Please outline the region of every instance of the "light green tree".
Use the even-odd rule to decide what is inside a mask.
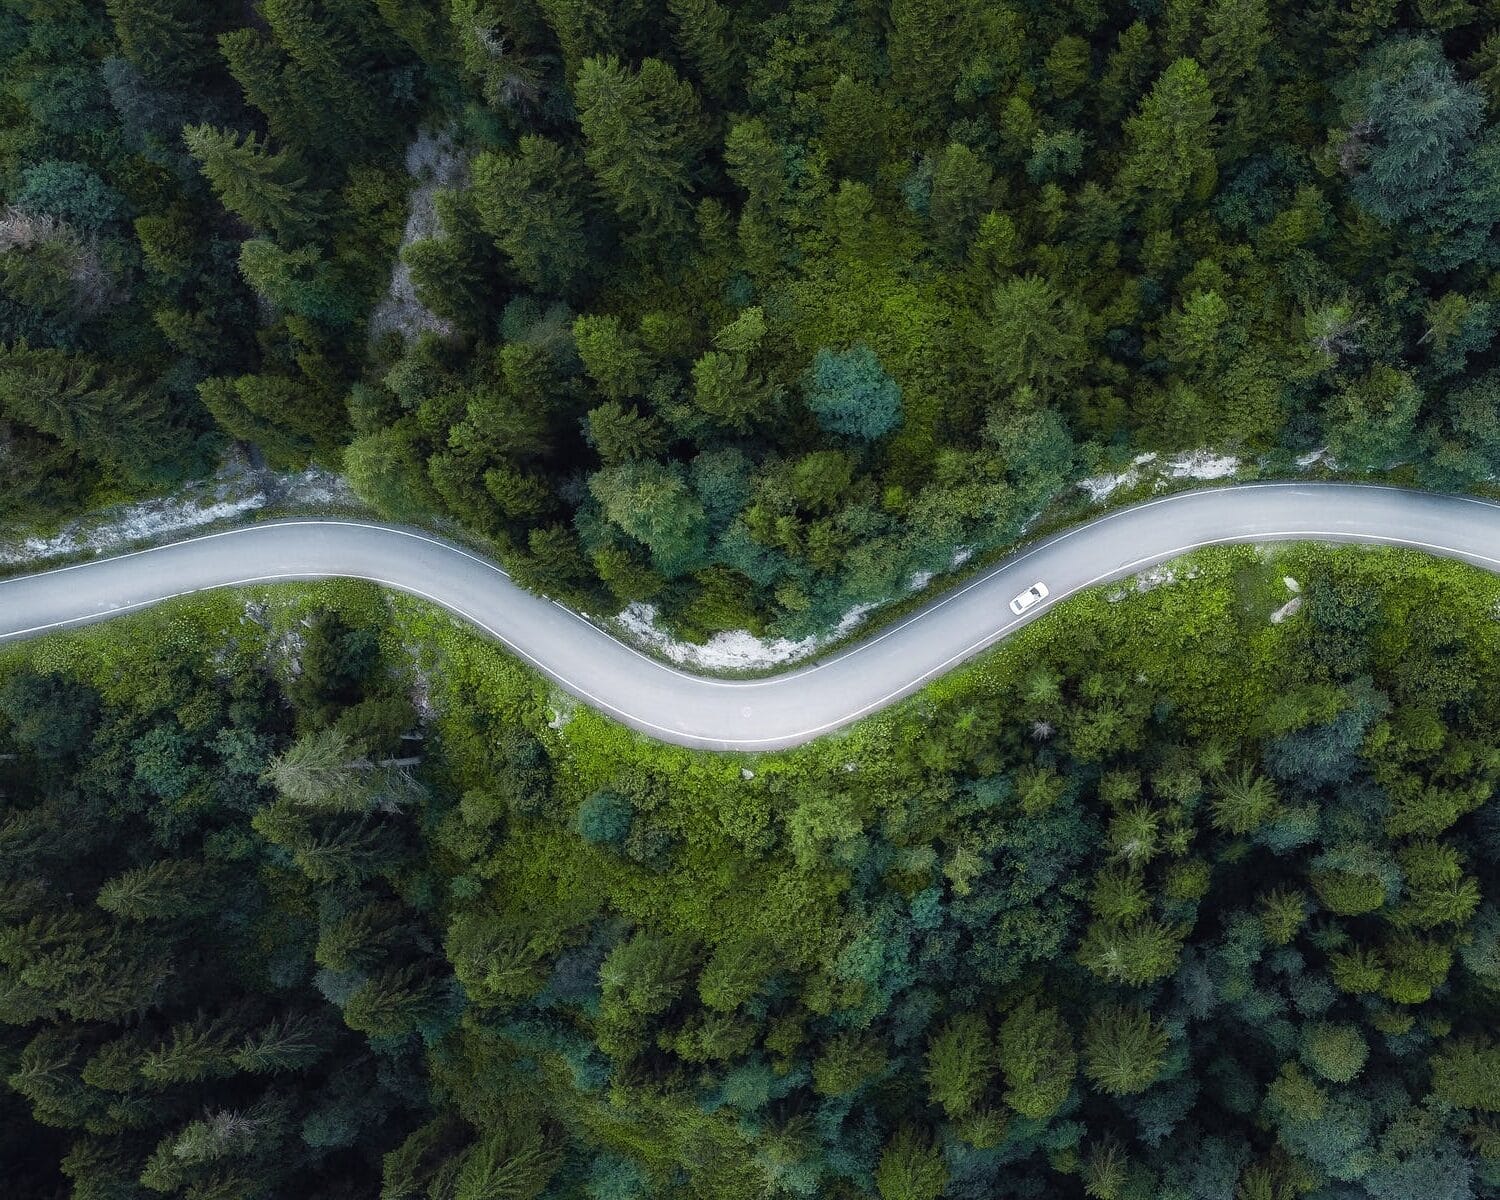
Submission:
[[[1144,1090],[1157,1078],[1163,1065],[1168,1039],[1165,1029],[1144,1009],[1111,1004],[1096,1010],[1085,1027],[1083,1055],[1084,1073],[1099,1090],[1111,1096],[1130,1095]]]

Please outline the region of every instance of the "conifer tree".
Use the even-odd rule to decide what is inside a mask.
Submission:
[[[618,52],[622,34],[620,18],[623,14],[605,0],[537,0],[538,6],[544,14],[561,49],[568,79],[575,82],[589,57]]]
[[[432,977],[420,963],[405,966],[385,968],[362,982],[349,996],[344,1005],[344,1019],[350,1028],[378,1037],[394,1036],[410,1032],[434,1020],[441,1012],[446,1000],[446,989],[441,980]]]
[[[1141,197],[1151,209],[1161,215],[1189,199],[1202,201],[1211,193],[1218,175],[1213,150],[1216,109],[1207,79],[1197,61],[1185,57],[1168,66],[1125,126],[1127,146],[1117,183],[1126,195]],[[1149,218],[1159,225],[1163,216]]]
[[[590,410],[587,419],[587,437],[607,467],[632,461],[660,458],[668,438],[660,423],[651,414],[643,415],[636,410],[613,401]]]
[[[543,1192],[559,1164],[555,1149],[548,1145],[540,1129],[533,1125],[520,1129],[507,1128],[489,1134],[476,1144],[463,1156],[454,1180],[454,1199],[461,1200],[533,1200]]]
[[[891,29],[888,47],[894,81],[900,96],[919,116],[928,127],[940,125],[954,102],[954,94],[967,57],[975,51],[980,27],[979,14],[972,0],[893,0],[890,12]]]
[[[180,86],[211,64],[214,51],[208,29],[213,6],[193,0],[107,0],[107,8],[118,42],[126,57],[153,85]]]
[[[289,240],[306,235],[315,224],[318,198],[306,189],[306,175],[287,153],[273,153],[251,132],[241,138],[231,130],[198,124],[183,129],[183,139],[223,206],[256,228]]]
[[[624,333],[618,318],[613,316],[581,316],[573,324],[573,334],[580,358],[602,394],[609,400],[622,400],[641,394],[649,364],[647,357],[633,338]]]
[[[813,1065],[813,1088],[819,1095],[840,1096],[852,1094],[879,1075],[887,1064],[887,1051],[879,1039],[853,1031],[843,1031],[830,1039]]]
[[[298,147],[315,145],[323,149],[321,134],[326,127],[315,107],[310,107],[290,82],[286,54],[258,29],[238,28],[219,36],[219,48],[231,74],[241,88],[248,103],[264,115],[272,137],[279,144]]]
[[[1077,375],[1085,363],[1084,318],[1072,301],[1041,275],[1027,275],[1010,279],[996,287],[991,300],[991,316],[984,338],[985,360],[1003,387],[1013,388],[1026,383],[1042,389],[1058,388]]]
[[[629,228],[649,230],[654,238],[669,238],[685,233],[691,226],[691,190],[698,175],[707,132],[701,108],[690,84],[680,79],[669,65],[656,58],[647,58],[633,71],[615,57],[586,59],[581,66],[575,90],[585,143],[585,159],[599,186]]]
[[[931,1042],[928,1049],[926,1075],[930,1095],[948,1114],[951,1119],[960,1119],[976,1108],[997,1067],[994,1044],[987,1024],[980,1013],[962,1013],[950,1021]]]
[[[739,54],[734,38],[729,11],[715,0],[668,0],[668,6],[674,25],[675,39],[701,82],[706,95],[721,106],[728,105],[736,92]]]
[[[940,1152],[927,1134],[913,1126],[902,1126],[890,1139],[882,1152],[875,1174],[876,1189],[881,1200],[935,1200],[942,1195],[948,1179],[948,1171]]]
[[[980,220],[990,208],[991,168],[967,146],[955,142],[945,149],[935,168],[929,211],[939,246],[955,260],[963,258],[978,229]]]
[[[585,187],[582,164],[556,142],[530,134],[521,138],[513,155],[482,154],[474,160],[474,198],[478,222],[507,257],[521,279],[544,294],[572,295],[585,286],[591,270],[592,246],[588,231],[589,217],[579,198]]]
[[[1152,1017],[1150,1013],[1137,1008],[1115,1005],[1099,1009],[1091,1017],[1084,1031],[1083,1071],[1098,1089],[1109,1095],[1127,1095],[1142,1091],[1156,1079],[1161,1069],[1168,1040],[1166,1032]]]
[[[114,370],[89,356],[52,349],[31,349],[22,341],[0,351],[0,411],[100,461],[119,463],[134,479],[148,481],[181,450],[169,421],[163,396],[132,373]]]
[[[200,915],[211,908],[215,895],[214,881],[202,863],[196,860],[163,858],[108,879],[100,888],[97,899],[101,908],[114,915],[137,921],[167,920]]]
[[[1023,1116],[1039,1121],[1060,1110],[1072,1088],[1077,1060],[1071,1033],[1057,1009],[1043,1006],[1029,996],[1006,1016],[1001,1025],[998,1046],[1000,1067],[1006,1084],[1004,1101]]]
[[[325,1022],[311,1013],[287,1012],[248,1034],[233,1054],[233,1064],[241,1070],[255,1074],[277,1074],[302,1070],[322,1059],[328,1052],[332,1036]]]
[[[201,1016],[193,1020],[174,1025],[166,1039],[143,1056],[138,1070],[144,1078],[159,1084],[196,1082],[215,1077],[227,1077],[235,1072],[234,1049],[241,1033],[230,1018],[219,1019]]]

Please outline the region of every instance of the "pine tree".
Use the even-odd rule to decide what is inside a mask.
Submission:
[[[1217,785],[1218,795],[1210,802],[1211,821],[1215,829],[1238,837],[1253,832],[1271,817],[1278,805],[1274,784],[1266,777],[1257,775],[1247,766],[1234,776],[1226,777]]]
[[[290,252],[271,240],[257,238],[242,243],[240,255],[240,269],[246,281],[270,302],[285,313],[338,328],[351,324],[361,315],[361,301],[351,284],[315,246],[308,244]]]
[[[307,235],[317,221],[318,194],[306,191],[306,175],[289,154],[273,152],[251,132],[241,138],[234,130],[216,129],[204,123],[183,128],[183,139],[223,206],[256,228],[289,240]]]
[[[163,858],[144,866],[127,871],[108,880],[100,888],[97,898],[100,907],[114,915],[137,921],[168,920],[200,915],[211,910],[216,901],[215,881],[206,864],[199,860]]]
[[[151,84],[169,87],[180,86],[214,63],[214,50],[208,27],[206,5],[199,0],[107,0],[106,6],[120,46],[125,56]]]
[[[305,735],[272,761],[262,779],[295,804],[338,811],[355,812],[367,810],[374,799],[374,766],[341,728],[334,726]]]
[[[48,434],[97,461],[118,463],[136,481],[153,481],[181,450],[178,432],[171,427],[164,397],[132,373],[114,370],[89,356],[50,349],[31,349],[22,341],[0,350],[0,410],[15,420]]]
[[[1300,890],[1278,888],[1260,898],[1259,906],[1261,923],[1268,943],[1272,945],[1287,945],[1293,940],[1306,919],[1308,908],[1306,897]]]
[[[1109,53],[1099,85],[1099,112],[1101,127],[1112,128],[1139,103],[1146,84],[1154,56],[1150,28],[1142,21],[1136,20],[1120,33],[1115,49]]]
[[[1041,390],[1059,389],[1079,373],[1087,361],[1086,322],[1073,301],[1046,279],[1035,274],[1012,278],[1000,284],[992,294],[989,320],[983,336],[982,347],[986,362],[1003,388],[1029,384]]]
[[[362,13],[357,31],[340,18],[356,10],[317,3],[313,0],[261,0],[260,11],[289,62],[283,76],[300,109],[319,113],[319,122],[300,130],[302,137],[341,157],[348,157],[388,136],[399,104],[393,97],[383,96],[368,76],[379,60],[381,31]]]
[[[608,519],[650,550],[654,567],[671,578],[702,566],[707,547],[706,513],[681,472],[658,462],[635,462],[599,470],[589,480],[589,489],[601,505]]]
[[[241,1070],[262,1075],[301,1071],[321,1060],[328,1053],[332,1039],[331,1032],[321,1018],[309,1012],[286,1012],[247,1035],[233,1054],[233,1064]]]
[[[1202,44],[1203,66],[1220,102],[1228,104],[1235,100],[1240,89],[1249,86],[1257,90],[1261,78],[1260,55],[1272,40],[1272,30],[1265,0],[1215,0],[1205,13],[1205,34]]]
[[[473,163],[473,197],[479,223],[506,256],[521,279],[544,294],[571,295],[585,288],[592,269],[593,245],[589,233],[590,218],[579,199],[585,188],[582,164],[555,142],[530,134],[521,138],[512,155],[480,154]]]
[[[396,866],[403,854],[401,842],[388,824],[367,819],[359,822],[335,824],[294,844],[292,848],[296,865],[315,882],[359,884]]]
[[[300,148],[325,148],[320,132],[329,125],[315,107],[310,108],[288,81],[288,64],[285,54],[258,29],[239,28],[219,36],[219,49],[231,74],[239,84],[248,103],[264,115],[272,137],[277,143]]]
[[[719,1011],[730,1011],[749,1001],[766,983],[775,970],[776,958],[771,948],[757,939],[741,935],[728,939],[717,946],[698,976],[698,993],[704,1005]]]
[[[824,108],[820,142],[835,170],[851,179],[867,181],[873,179],[884,157],[884,142],[889,121],[880,96],[872,87],[841,74],[833,84]]]
[[[1134,1094],[1147,1088],[1159,1076],[1168,1042],[1166,1031],[1147,1011],[1138,1008],[1113,1005],[1096,1010],[1085,1027],[1083,1057],[1085,1074],[1101,1092],[1115,1096]]]
[[[769,384],[761,373],[752,370],[747,355],[709,350],[693,364],[693,399],[696,406],[728,429],[743,434],[773,417],[780,390]]]
[[[1301,1034],[1302,1059],[1322,1078],[1334,1083],[1347,1084],[1360,1074],[1368,1057],[1368,1047],[1358,1028],[1349,1023],[1313,1022],[1303,1027]]]
[[[1091,923],[1078,953],[1079,961],[1094,974],[1112,982],[1141,986],[1170,974],[1176,968],[1184,932],[1154,919],[1144,919],[1120,925],[1099,921]]]
[[[1129,1169],[1129,1159],[1120,1143],[1111,1137],[1092,1145],[1084,1159],[1081,1175],[1086,1195],[1095,1200],[1120,1200],[1128,1177]]]
[[[314,958],[322,967],[341,972],[371,970],[387,957],[391,944],[400,938],[403,909],[398,903],[384,901],[375,901],[350,910],[333,920],[324,922],[320,927]]]
[[[587,60],[592,57],[618,51],[621,39],[620,11],[606,0],[537,0],[538,6],[544,14],[560,46],[568,80],[575,84]]]
[[[1378,951],[1372,948],[1362,948],[1357,946],[1345,951],[1336,952],[1330,956],[1330,972],[1335,985],[1342,991],[1357,995],[1379,992],[1384,984],[1385,964]]]
[[[1408,934],[1397,934],[1382,945],[1381,952],[1386,968],[1380,994],[1397,1004],[1414,1005],[1423,1003],[1430,999],[1434,991],[1447,980],[1453,961],[1452,947],[1444,942]]]
[[[980,221],[991,206],[992,172],[990,166],[965,145],[955,143],[949,145],[938,160],[934,173],[929,208],[933,231],[942,250],[955,260],[963,259],[978,229]]]
[[[879,1038],[855,1031],[841,1031],[829,1040],[813,1065],[812,1072],[814,1091],[823,1096],[842,1096],[854,1093],[878,1076],[887,1064],[887,1050]]]
[[[992,1035],[982,1013],[966,1012],[950,1020],[928,1046],[926,1077],[931,1098],[943,1107],[950,1119],[959,1120],[976,1109],[998,1066]]]
[[[547,1143],[539,1129],[530,1125],[519,1129],[507,1128],[487,1136],[464,1155],[454,1183],[454,1200],[533,1200],[545,1190],[560,1161],[555,1149]]]
[[[641,394],[649,366],[649,360],[634,338],[625,333],[616,316],[581,316],[573,323],[573,337],[584,366],[604,396],[611,400],[624,400]]]
[[[1046,1119],[1060,1109],[1071,1091],[1077,1062],[1071,1033],[1057,1009],[1041,1005],[1029,996],[1007,1015],[1001,1025],[998,1044],[1000,1068],[1006,1085],[1004,1101],[1023,1116],[1036,1120]]]
[[[503,1006],[533,995],[544,984],[551,957],[558,949],[555,934],[505,917],[472,911],[458,914],[451,923],[445,945],[447,956],[466,993],[475,1004],[486,1007]]]
[[[581,66],[575,90],[585,143],[585,159],[599,185],[627,226],[655,240],[683,235],[692,227],[691,193],[707,138],[705,121],[694,90],[663,61],[647,57],[634,72],[612,57],[587,59]]]
[[[881,1200],[935,1200],[942,1195],[948,1179],[948,1171],[941,1152],[925,1132],[908,1125],[900,1128],[887,1143],[881,1154],[875,1173],[876,1189]]]
[[[349,996],[344,1005],[344,1018],[349,1027],[375,1037],[387,1037],[408,1033],[430,1023],[439,1016],[448,1001],[448,989],[442,980],[431,976],[420,963],[402,967],[392,967],[381,970],[359,985]]]
[[[1345,85],[1342,115],[1347,131],[1339,153],[1353,164],[1364,168],[1354,178],[1353,193],[1360,204],[1382,222],[1393,223],[1436,206],[1451,189],[1460,158],[1483,120],[1484,103],[1475,84],[1458,80],[1439,43],[1421,38],[1398,38],[1382,44]]]
[[[1112,866],[1099,873],[1095,878],[1090,898],[1090,909],[1105,922],[1122,923],[1131,921],[1149,913],[1150,903],[1140,871],[1129,867]]]
[[[241,1035],[232,1017],[214,1018],[200,1015],[196,1020],[174,1024],[167,1040],[143,1055],[138,1070],[145,1079],[159,1084],[197,1082],[212,1078],[231,1076],[235,1071],[234,1048]]]
[[[256,446],[272,464],[283,468],[304,467],[314,450],[321,448],[335,449],[343,432],[346,413],[329,397],[322,396],[305,380],[282,375],[266,374],[207,379],[198,386],[201,399],[218,424],[232,436]]]
[[[1444,1041],[1431,1061],[1433,1095],[1442,1102],[1456,1107],[1483,1113],[1500,1113],[1500,1049],[1488,1037],[1478,1036]]]
[[[1462,859],[1454,847],[1432,840],[1421,840],[1403,847],[1397,856],[1404,878],[1404,892],[1392,916],[1392,923],[1401,928],[1430,929],[1442,924],[1466,925],[1478,908],[1481,898],[1478,881],[1464,873]]]
[[[661,458],[667,444],[667,436],[659,421],[649,414],[643,415],[634,409],[615,402],[611,402],[591,410],[587,417],[587,438],[607,467],[637,460]]]
[[[639,931],[612,951],[599,972],[607,999],[612,997],[632,1012],[650,1016],[664,1011],[681,993],[697,954],[697,946],[689,939]]]
[[[893,0],[890,10],[891,30],[887,47],[896,91],[929,129],[944,125],[953,105],[955,93],[966,59],[976,51],[981,22],[976,5],[970,0]]]
[[[1218,174],[1213,150],[1216,109],[1207,79],[1197,62],[1183,57],[1169,66],[1125,126],[1127,146],[1117,182],[1126,196],[1140,196],[1157,215],[1151,219],[1159,225],[1165,213],[1187,200],[1201,201],[1212,193]]]
[[[667,0],[675,29],[675,39],[703,85],[703,91],[719,108],[728,107],[737,90],[737,76],[740,69],[738,49],[735,44],[729,12],[715,0]]]

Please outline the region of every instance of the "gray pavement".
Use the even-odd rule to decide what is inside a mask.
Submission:
[[[1215,544],[1304,540],[1375,543],[1411,547],[1500,571],[1500,505],[1381,486],[1268,482],[1182,493],[1119,510],[1030,546],[902,620],[820,662],[757,680],[721,680],[695,675],[650,659],[562,606],[522,590],[492,563],[432,536],[397,527],[332,519],[273,522],[0,582],[0,642],[107,618],[205,589],[287,580],[350,577],[372,581],[436,602],[489,634],[574,696],[653,738],[693,747],[720,750],[767,750],[798,745],[893,703],[1084,588],[1129,575],[1197,548]],[[1050,588],[1050,598],[1018,619],[1009,611],[1009,600],[1038,579]]]

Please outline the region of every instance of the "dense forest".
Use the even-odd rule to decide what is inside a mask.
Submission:
[[[494,546],[522,581],[595,610],[648,600],[687,633],[734,627],[800,636],[969,552],[1005,544],[1082,470],[1146,449],[1223,448],[1274,464],[1325,448],[1341,471],[1461,488],[1490,481],[1499,465],[1496,270],[1500,265],[1500,9],[1490,0],[751,0],[5,0],[0,9],[0,514],[54,513],[202,472],[229,441],[253,446],[273,464],[343,464],[367,499],[397,518],[450,517]],[[384,312],[398,258],[406,303]]]
[[[7,652],[0,660],[0,1158],[7,1194],[22,1200],[355,1200],[748,1200],[752,1199],[1479,1200],[1500,1190],[1500,808],[1491,796],[1500,771],[1500,582],[1467,568],[1386,551],[1200,554],[1173,588],[1085,597],[898,709],[793,753],[729,757],[656,746],[556,697],[506,655],[431,609],[360,586],[208,597]],[[1285,575],[1300,581],[1300,611],[1287,614]]]

